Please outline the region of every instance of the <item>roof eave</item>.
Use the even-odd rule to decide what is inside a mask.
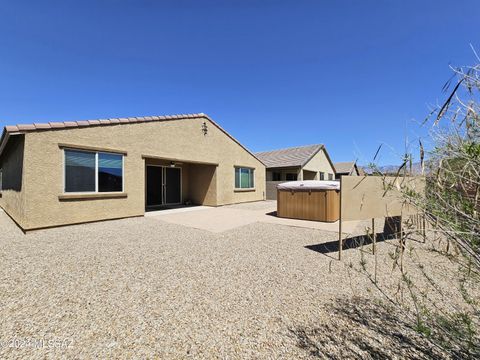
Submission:
[[[12,132],[4,131],[1,138],[0,139],[0,156],[1,156],[11,136],[15,136],[22,135],[24,134],[21,132]]]
[[[7,142],[10,135],[9,132],[6,131],[6,129],[4,129],[1,136],[0,141],[0,156],[1,156],[5,147]]]
[[[286,165],[278,166],[266,166],[267,169],[289,169],[296,168],[300,168],[303,166],[300,164],[298,165],[290,165],[284,166]]]
[[[10,135],[17,134],[23,134],[28,132],[57,130],[66,130],[74,128],[80,128],[90,126],[98,126],[117,125],[137,123],[141,122],[164,121],[186,119],[202,118],[209,121],[222,132],[263,165],[265,166],[264,162],[249,150],[205,113],[200,113],[196,114],[183,114],[179,115],[151,116],[131,118],[122,118],[98,120],[69,121],[63,122],[53,122],[41,124],[37,123],[33,124],[10,126],[6,126],[3,131],[0,141],[0,156]]]

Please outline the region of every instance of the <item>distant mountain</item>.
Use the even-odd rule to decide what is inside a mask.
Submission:
[[[375,170],[379,170],[384,174],[396,174],[401,165],[385,165],[383,166],[378,166]],[[422,173],[421,164],[420,162],[416,162],[412,164],[412,172],[414,175],[418,175]],[[368,166],[364,166],[363,168],[367,174],[371,174],[374,170],[370,168]],[[407,165],[407,171],[409,171],[409,165]]]

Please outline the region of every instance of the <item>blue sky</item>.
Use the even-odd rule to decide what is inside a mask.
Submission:
[[[208,114],[253,152],[306,144],[325,143],[334,161],[344,161],[358,158],[361,163],[370,161],[380,143],[386,143],[379,163],[390,164],[399,162],[397,155],[404,151],[405,135],[411,142],[427,132],[415,126],[415,120],[422,120],[431,106],[444,98],[441,88],[451,74],[449,65],[469,65],[475,61],[470,45],[480,50],[478,23],[480,1],[379,1],[364,0],[352,1],[275,1],[261,0],[188,1],[120,0],[0,1],[0,125],[21,123],[204,112]]]

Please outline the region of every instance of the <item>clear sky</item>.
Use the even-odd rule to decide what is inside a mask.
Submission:
[[[174,0],[57,0],[0,0],[0,125],[22,123],[203,112],[208,114],[253,152],[291,146],[324,143],[334,161],[345,161],[357,158],[363,164],[371,159],[380,143],[386,143],[380,162],[386,164],[398,163],[395,153],[403,152],[405,133],[411,141],[426,131],[415,129],[414,120],[423,120],[430,107],[446,96],[440,90],[451,74],[449,65],[465,65],[475,62],[470,44],[480,50],[480,1],[363,0],[351,1],[294,0],[290,1],[246,0]]]

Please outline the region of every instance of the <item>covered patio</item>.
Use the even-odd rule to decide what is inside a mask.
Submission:
[[[181,159],[167,158],[156,156],[148,156],[144,155],[145,167],[145,207],[146,211],[177,208],[185,206],[202,205],[212,206],[217,204],[217,168],[218,164],[212,163],[187,161]]]

